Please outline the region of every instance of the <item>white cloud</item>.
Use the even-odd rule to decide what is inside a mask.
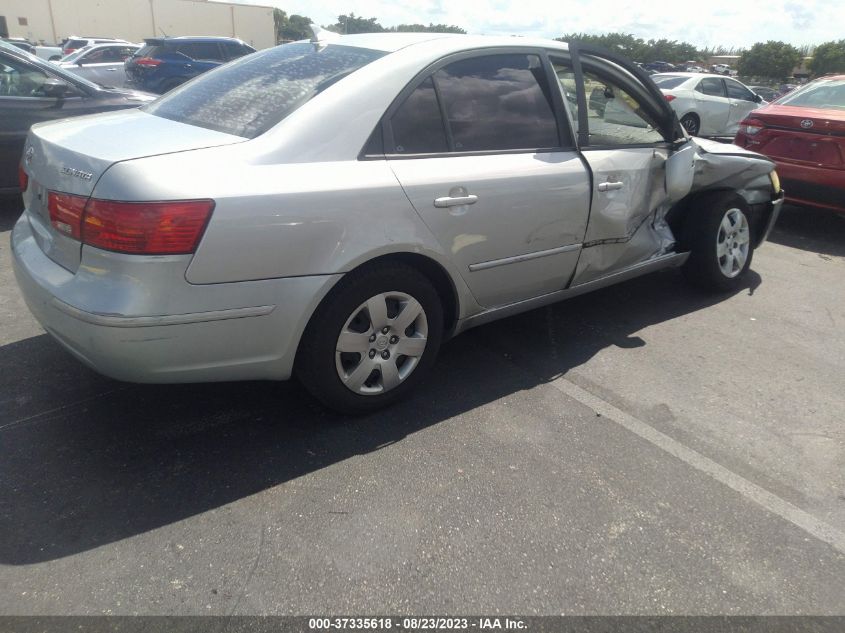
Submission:
[[[845,37],[842,27],[845,22],[845,0],[709,0],[702,2],[669,3],[652,0],[568,0],[560,2],[545,0],[465,0],[461,2],[440,0],[324,0],[320,2],[305,0],[255,0],[255,4],[272,4],[288,12],[309,16],[319,24],[334,24],[338,15],[351,12],[364,17],[375,17],[385,26],[401,23],[442,23],[459,25],[470,33],[511,34],[553,37],[570,32],[598,33],[612,31],[629,32],[646,39],[663,38],[685,40],[697,45],[748,46],[758,41],[781,40],[797,45],[812,44]]]

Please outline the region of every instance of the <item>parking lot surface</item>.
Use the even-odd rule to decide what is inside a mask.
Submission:
[[[115,383],[83,367],[44,333],[23,305],[10,268],[9,233],[19,211],[15,202],[5,202],[0,210],[0,614],[382,614],[386,613],[653,614],[845,614],[845,218],[807,209],[787,208],[770,242],[755,254],[750,286],[731,296],[704,296],[687,286],[678,271],[660,273],[470,331],[445,345],[433,376],[411,400],[369,417],[348,420],[323,411],[296,382],[158,386]]]

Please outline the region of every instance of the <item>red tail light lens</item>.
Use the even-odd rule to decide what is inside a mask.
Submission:
[[[214,207],[214,202],[210,200],[164,202],[119,202],[91,199],[85,210],[82,232],[82,241],[86,244],[107,250],[136,254],[189,254],[195,251]]]
[[[75,239],[81,239],[81,228],[82,216],[85,209],[87,198],[83,197],[53,192],[48,192],[48,209],[51,223],[53,227],[60,232]]]
[[[670,102],[677,98],[676,97],[675,95],[668,94],[664,94],[664,99],[668,102]]]
[[[148,57],[144,57],[138,59],[133,62],[140,66],[151,67],[155,67],[159,66],[162,62],[160,60]]]
[[[95,247],[116,252],[147,255],[188,254],[195,252],[214,207],[213,200],[174,201],[170,202],[116,202],[54,192],[48,192],[48,208],[52,226],[61,233]]]
[[[757,134],[765,128],[762,122],[756,119],[751,118],[743,120],[740,124],[740,131],[745,134],[749,136],[753,136]]]
[[[19,186],[22,192],[26,191],[28,187],[28,179],[29,179],[27,174],[24,170],[22,166],[19,166],[18,173]]]

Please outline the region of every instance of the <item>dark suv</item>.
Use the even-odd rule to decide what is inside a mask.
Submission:
[[[169,37],[146,39],[143,47],[125,62],[127,80],[126,85],[142,90],[158,93],[164,93],[192,78],[224,63],[254,52],[253,48],[238,39],[221,37]]]

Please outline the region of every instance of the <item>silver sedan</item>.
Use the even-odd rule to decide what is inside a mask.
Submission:
[[[33,314],[70,353],[104,374],[132,382],[177,382],[299,378],[316,397],[333,409],[357,414],[384,406],[414,390],[432,366],[442,342],[468,328],[663,268],[682,266],[690,281],[719,293],[743,286],[755,248],[763,242],[780,209],[782,194],[771,161],[748,150],[688,137],[658,89],[634,65],[599,50],[534,39],[410,34],[332,36],[318,31],[313,39],[258,52],[197,78],[141,109],[33,126],[20,171],[26,209],[11,235],[17,280]],[[589,107],[590,95],[598,89],[603,107]]]

